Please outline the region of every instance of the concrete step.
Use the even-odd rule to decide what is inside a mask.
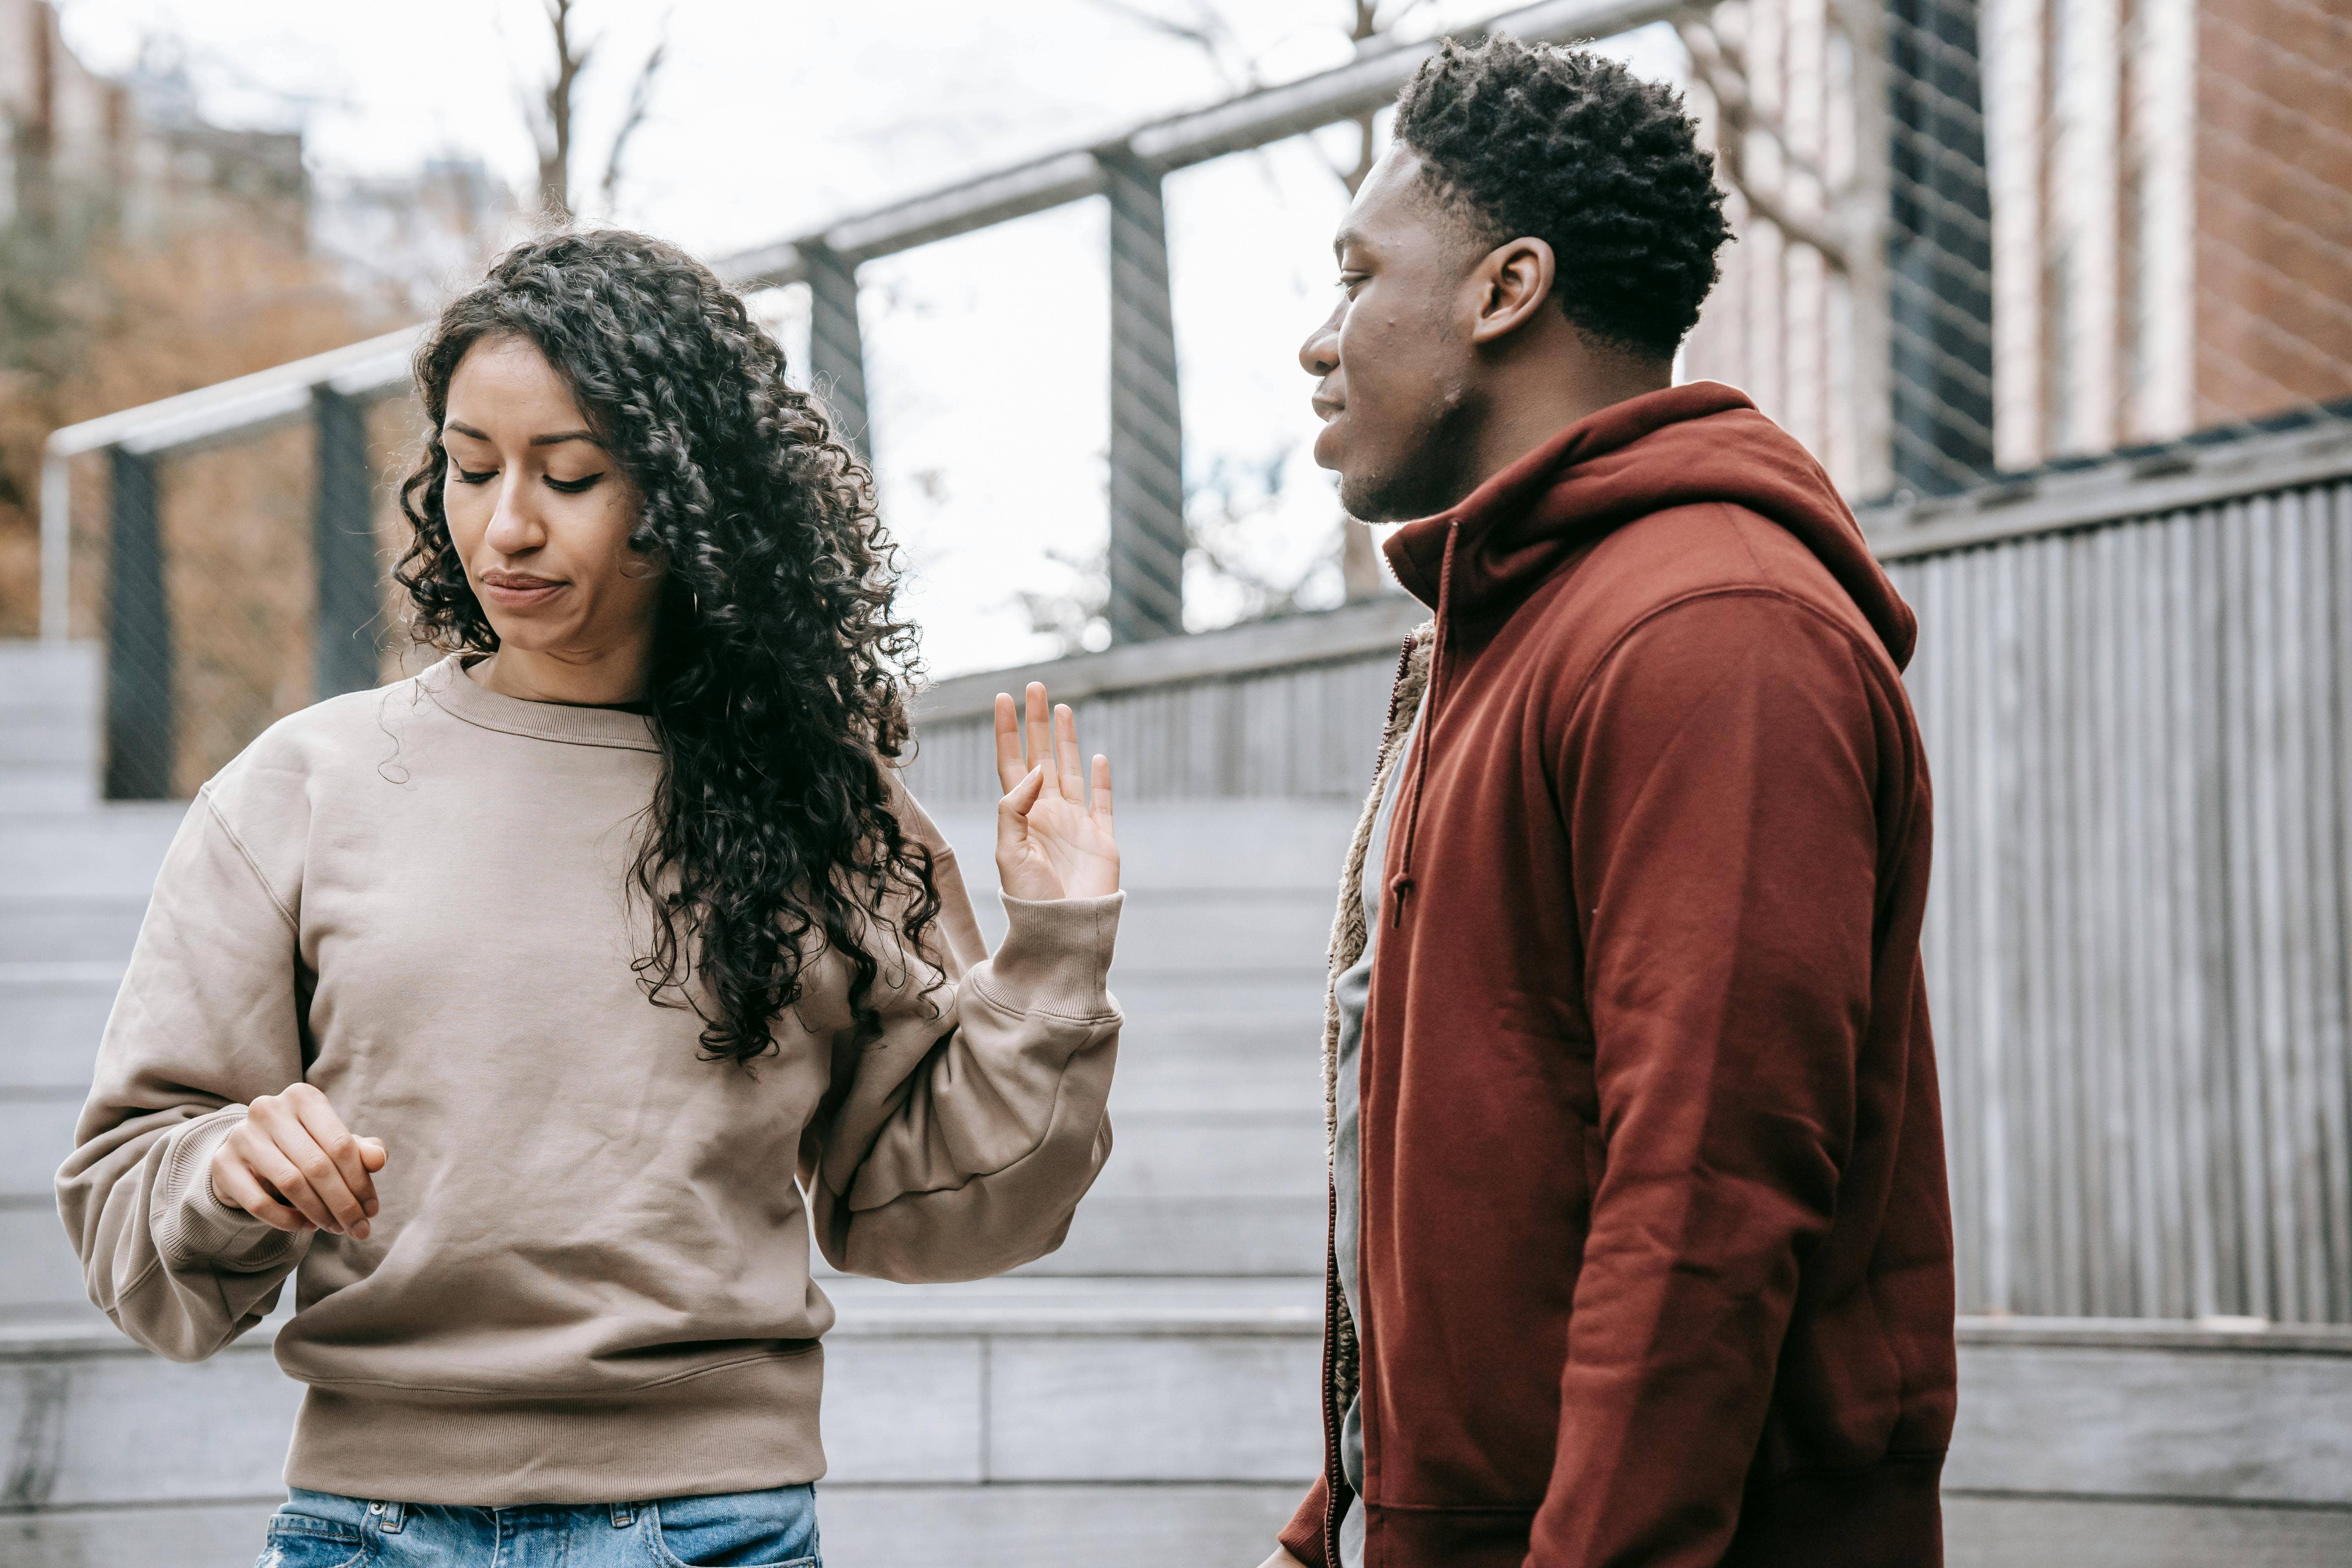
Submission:
[[[16,703],[0,699],[0,764],[39,763],[70,764],[94,771],[100,753],[99,728],[94,714],[78,706]]]
[[[99,777],[94,765],[81,762],[0,762],[0,814],[26,813],[56,814],[96,809],[100,803]]]
[[[1319,1266],[1327,1249],[1327,1194],[1320,1188],[1314,1196],[1139,1196],[1114,1194],[1090,1195],[1080,1206],[1062,1248],[1018,1271],[1023,1275],[1150,1277],[1214,1271],[1238,1277],[1284,1275]]]
[[[73,1129],[85,1096],[79,1089],[35,1091],[25,1098],[0,1098],[0,1200],[45,1196],[50,1193],[53,1174],[71,1149]]]
[[[1145,1568],[1207,1563],[1253,1563],[1262,1559],[1304,1493],[1298,1485],[1045,1484],[916,1485],[842,1484],[828,1480],[819,1487],[822,1549],[835,1568],[1035,1568],[1038,1563],[1112,1563]],[[97,1568],[101,1564],[133,1563],[184,1568],[251,1568],[261,1550],[268,1516],[284,1493],[279,1491],[231,1502],[115,1508],[0,1517],[0,1564],[7,1568]]]
[[[100,700],[103,666],[103,651],[97,640],[57,640],[0,639],[0,715],[14,702],[72,702],[95,710]]]
[[[147,903],[144,895],[98,896],[52,895],[20,897],[0,892],[0,964],[32,963],[105,963],[119,966],[128,962]]]
[[[0,816],[0,892],[14,900],[43,897],[145,899],[151,893],[156,870],[188,807],[185,803],[115,803],[87,811],[14,811]]]
[[[1117,820],[1124,884],[1131,893],[1171,889],[1321,891],[1328,901],[1341,868],[1358,813],[1357,805],[1316,801],[1238,799],[1134,805],[1118,810]],[[994,813],[955,809],[934,817],[957,853],[966,881],[975,889],[993,881]]]
[[[834,1469],[819,1489],[827,1557],[837,1563],[1247,1563],[1289,1510],[1320,1460],[1316,1400],[1320,1281],[1045,1281],[1019,1279],[947,1288],[841,1282],[839,1328],[828,1342],[825,1434]],[[2342,1563],[2352,1544],[2352,1331],[2227,1332],[2180,1324],[1963,1320],[1959,1427],[1947,1477],[1948,1556],[1953,1563],[2051,1568]],[[275,1372],[264,1331],[199,1367],[171,1366],[138,1352],[100,1329],[0,1331],[0,1429],[17,1432],[19,1455],[0,1563],[155,1562],[240,1568],[257,1552],[299,1390]]]
[[[843,1280],[835,1290],[841,1321],[827,1342],[824,1430],[831,1468],[824,1492],[875,1486],[964,1489],[1002,1486],[1240,1485],[1297,1499],[1320,1459],[1316,1396],[1322,1307],[1319,1279],[1261,1281],[994,1281],[940,1289]],[[102,1324],[79,1329],[0,1330],[0,1428],[30,1436],[39,1466],[20,1475],[16,1506],[73,1510],[56,1528],[68,1532],[108,1512],[250,1500],[205,1527],[233,1535],[247,1519],[246,1561],[257,1550],[259,1521],[280,1486],[278,1471],[300,1390],[278,1373],[268,1352],[269,1324],[206,1363],[179,1367],[143,1354]],[[929,1516],[950,1534],[924,1539],[916,1556],[842,1554],[840,1562],[939,1561],[967,1520],[950,1510]]]
[[[118,963],[0,963],[0,1095],[26,1089],[60,1090],[88,1086],[95,1054],[120,984],[123,967]]]

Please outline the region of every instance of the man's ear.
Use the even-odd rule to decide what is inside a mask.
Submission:
[[[1487,254],[1473,271],[1476,312],[1470,335],[1473,344],[1482,346],[1497,342],[1521,328],[1549,300],[1556,279],[1556,259],[1550,245],[1538,237],[1524,237],[1508,240]]]

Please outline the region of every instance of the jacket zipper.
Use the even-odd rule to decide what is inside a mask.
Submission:
[[[1336,1252],[1336,1173],[1327,1187],[1327,1256],[1322,1395],[1326,1460],[1327,1507],[1324,1526],[1326,1568],[1339,1568],[1338,1543],[1341,1520],[1349,1499],[1340,1453],[1340,1427],[1344,1415],[1338,1410],[1336,1342],[1339,1297]],[[1402,641],[1384,721],[1382,742],[1375,761],[1374,785],[1388,767],[1395,740],[1395,724],[1403,682],[1409,671],[1417,639],[1410,635]],[[1364,1360],[1364,1326],[1360,1319],[1356,1325],[1360,1388]]]

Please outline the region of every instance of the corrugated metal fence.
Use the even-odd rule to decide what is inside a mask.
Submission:
[[[2252,1315],[2294,1322],[2352,1321],[2352,1174],[2347,1174],[2347,922],[2352,911],[2352,483],[2338,480],[1889,563],[1924,628],[1909,679],[1936,772],[1939,841],[1926,943],[1947,1097],[1963,1310],[2095,1316]]]
[[[2352,1322],[2352,453],[2340,440],[2226,447],[2137,474],[2129,462],[1965,497],[1921,529],[1878,520],[1883,553],[1924,629],[1908,679],[1936,770],[1938,834],[1926,950],[1944,1078],[1963,1311],[2116,1317],[2258,1316],[2288,1322]],[[1274,627],[1255,627],[948,684],[929,702],[915,784],[930,800],[991,799],[986,695],[1036,675],[1077,699],[1087,744],[1118,758],[1123,799],[1361,795],[1400,637],[1419,606],[1391,603]]]

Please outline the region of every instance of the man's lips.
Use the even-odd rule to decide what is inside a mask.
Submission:
[[[1328,423],[1344,410],[1344,403],[1318,395],[1310,398],[1310,406],[1318,417]]]

